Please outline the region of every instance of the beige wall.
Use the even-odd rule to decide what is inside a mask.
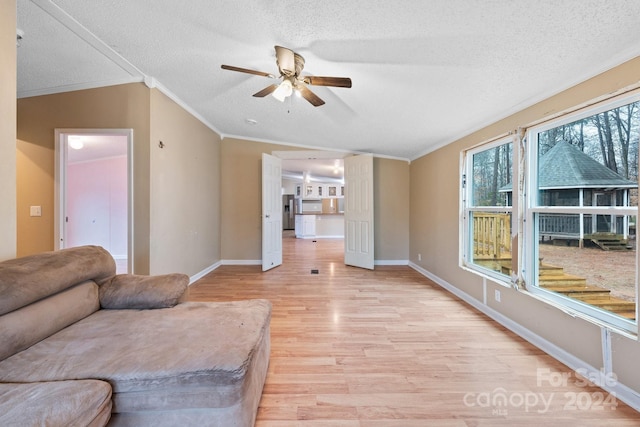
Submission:
[[[381,158],[374,158],[374,210],[375,224],[374,235],[375,247],[375,261],[405,261],[409,259],[409,205],[410,183],[410,167],[408,162],[404,161]]]
[[[0,166],[0,260],[10,259],[16,256],[17,249],[16,210],[16,101],[16,4],[15,0],[0,0],[0,113]]]
[[[134,128],[134,231],[135,273],[142,274],[178,271],[193,275],[223,259],[232,260],[256,261],[261,259],[261,153],[298,149],[294,147],[232,139],[221,141],[218,136],[157,90],[150,90],[140,83],[22,99],[18,101],[18,250],[20,256],[53,249],[54,187],[54,128]],[[376,260],[408,260],[409,208],[409,164],[403,160],[375,159]],[[42,205],[43,217],[29,217],[30,205]],[[161,139],[166,147],[162,149],[157,145]]]
[[[436,151],[418,159],[411,164],[410,256],[411,261],[481,302],[483,281],[479,276],[462,270],[459,266],[459,217],[460,151],[479,143],[569,109],[638,83],[640,76],[640,57],[491,125]],[[508,318],[595,367],[600,368],[603,362],[600,328],[584,320],[572,317],[524,293],[500,286],[503,301],[499,303],[488,297],[489,306]],[[612,341],[613,369],[623,383],[640,392],[640,376],[637,372],[637,361],[640,357],[640,344],[634,340],[616,334]],[[493,290],[499,286],[487,281],[488,295],[493,295]],[[418,261],[418,254],[422,254],[422,261]]]
[[[134,270],[136,274],[155,274],[178,271],[193,276],[220,260],[220,137],[163,94],[140,83],[115,86],[29,98],[18,99],[18,160],[17,164],[18,218],[18,256],[54,249],[54,173],[55,149],[54,132],[56,128],[133,128]],[[42,217],[29,217],[30,205],[42,205]],[[165,148],[159,148],[158,141],[163,141]]]
[[[54,194],[55,128],[132,128],[134,143],[133,155],[134,163],[134,264],[136,273],[145,274],[149,271],[149,126],[150,99],[149,89],[141,83],[124,85],[19,99],[17,118],[17,147],[18,151],[17,172],[17,234],[18,238],[17,255],[21,256],[54,249]],[[29,216],[29,205],[42,205],[42,217],[33,218]]]
[[[181,272],[192,275],[209,267],[220,260],[220,137],[158,90],[152,89],[151,94],[151,128],[150,161],[151,167],[150,200],[150,274]],[[165,148],[158,147],[161,140]]]
[[[17,255],[22,256],[44,251],[52,250],[54,245],[54,193],[53,180],[54,176],[53,165],[53,148],[42,146],[17,139],[17,204],[18,208],[17,217],[17,230],[18,234]],[[43,211],[41,217],[30,217],[30,206],[42,206]]]
[[[222,224],[222,260],[256,261],[261,259],[261,154],[275,151],[300,150],[294,147],[228,138],[222,141],[222,159],[221,170],[223,178],[221,194]],[[404,161],[376,158],[374,162],[374,179],[375,191],[374,196],[375,222],[375,260],[408,260],[409,210],[409,164]]]
[[[220,206],[221,210],[221,219],[223,226],[221,231],[222,251],[222,260],[261,261],[261,187],[262,153],[270,154],[274,151],[296,150],[294,147],[263,143],[230,138],[226,138],[222,141],[221,152],[221,167],[222,181]]]

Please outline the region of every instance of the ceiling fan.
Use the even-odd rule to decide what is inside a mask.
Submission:
[[[273,84],[254,94],[253,97],[264,97],[270,94],[282,102],[296,90],[304,98],[313,105],[317,107],[323,105],[325,102],[310,90],[306,85],[326,86],[337,87],[352,88],[351,78],[339,77],[301,76],[300,74],[304,67],[305,61],[303,57],[292,50],[281,46],[275,46],[276,56],[276,62],[281,76],[276,76],[272,74],[260,71],[227,65],[221,65],[221,69],[246,73],[271,78],[283,78],[279,84]]]

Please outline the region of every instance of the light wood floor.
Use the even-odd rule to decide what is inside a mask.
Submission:
[[[304,240],[286,237],[283,241],[284,264],[263,274],[259,266],[221,266],[190,287],[190,300],[231,300],[267,297],[273,304],[270,365],[256,422],[257,427],[326,427],[505,426],[640,426],[640,414],[597,387],[587,385],[566,367],[406,266],[378,267],[373,271],[343,266],[342,240]],[[508,400],[501,405],[500,397]]]

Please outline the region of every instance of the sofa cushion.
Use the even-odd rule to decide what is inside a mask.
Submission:
[[[171,274],[151,276],[120,274],[105,282],[100,287],[100,304],[103,309],[150,309],[171,307],[177,304],[187,289],[189,282],[189,276],[182,274]]]
[[[31,346],[79,320],[85,318],[99,309],[98,288],[94,281],[86,281],[64,291],[34,303],[11,312],[0,317],[0,360],[4,359]]]
[[[90,279],[100,283],[115,274],[116,269],[115,262],[110,254],[103,248],[96,246],[84,246],[37,254],[0,262],[0,315],[7,313]]]
[[[52,381],[79,378],[98,378],[106,380],[112,385],[114,394],[114,412],[153,411],[192,408],[212,408],[237,407],[246,409],[243,403],[248,391],[259,400],[269,358],[269,327],[271,304],[265,300],[212,303],[184,302],[172,308],[153,310],[101,310],[21,352],[0,362],[0,381],[7,382]],[[254,365],[259,367],[259,372],[253,372]],[[249,400],[258,405],[255,397]],[[250,413],[244,417],[256,417]],[[250,380],[255,374],[257,381]]]
[[[13,383],[0,383],[0,425],[9,426],[34,427],[38,426],[61,427],[105,426],[109,420],[112,406],[111,397],[111,388],[108,383],[96,380],[84,380],[80,381],[69,381],[47,382],[17,384]]]

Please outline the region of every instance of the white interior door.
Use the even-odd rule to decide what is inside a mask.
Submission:
[[[263,153],[262,158],[262,270],[266,271],[282,264],[282,192],[281,188],[282,182],[281,159],[267,154]]]
[[[374,269],[374,217],[373,194],[373,157],[369,154],[349,157],[344,158],[345,182],[345,264],[370,269]]]

